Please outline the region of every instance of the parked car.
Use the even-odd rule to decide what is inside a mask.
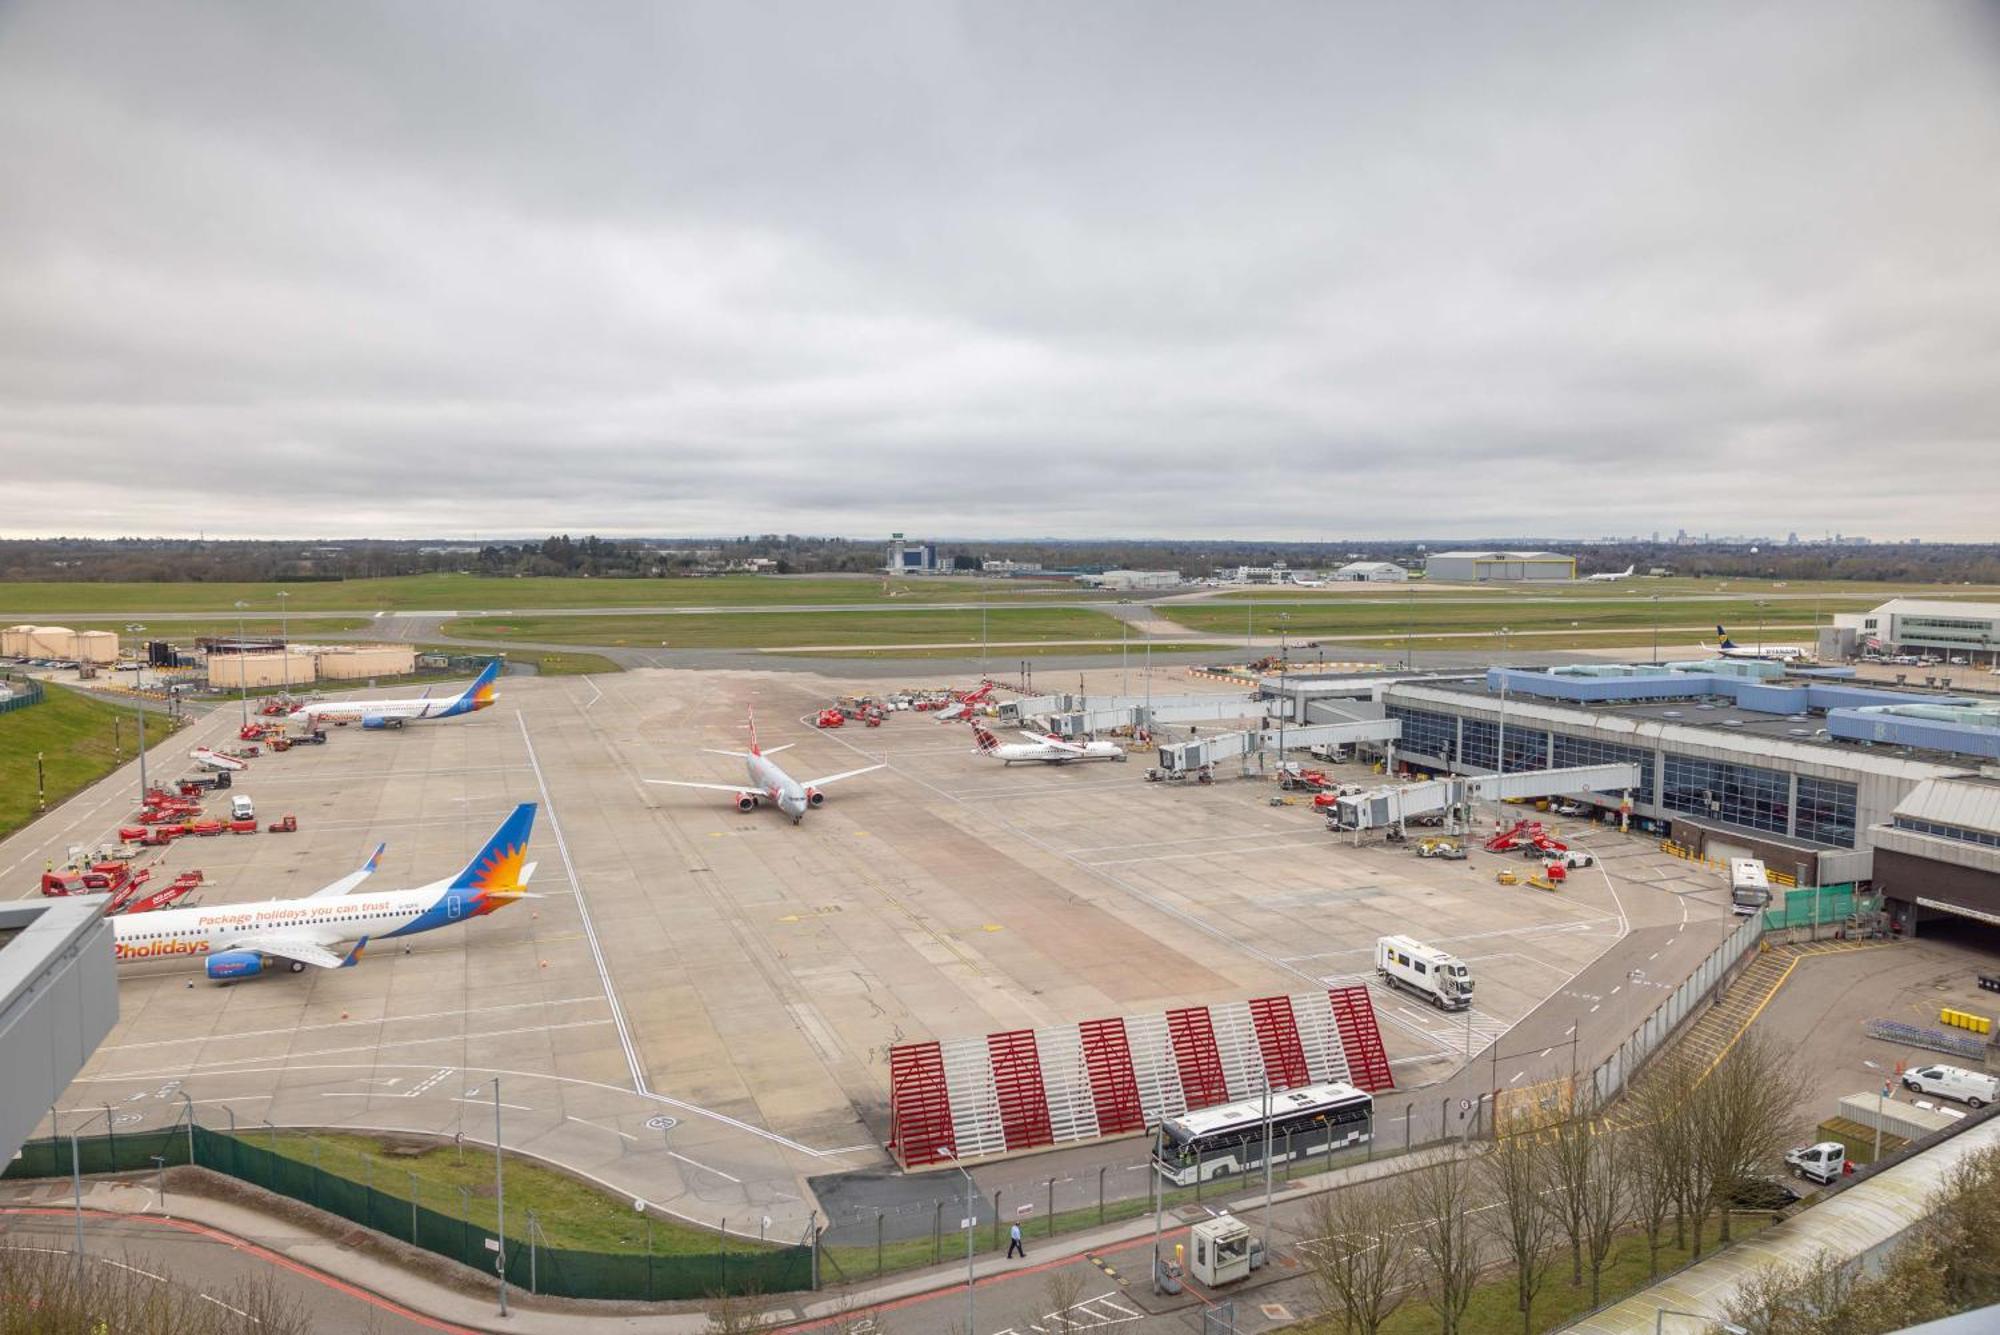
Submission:
[[[2000,1099],[2000,1078],[1950,1065],[1939,1064],[1905,1071],[1902,1080],[1905,1088],[1916,1093],[1941,1096],[1961,1101],[1975,1109]]]
[[[1817,1181],[1823,1184],[1838,1180],[1845,1170],[1846,1154],[1844,1145],[1838,1142],[1821,1142],[1812,1145],[1797,1147],[1787,1152],[1784,1158],[1796,1177]]]

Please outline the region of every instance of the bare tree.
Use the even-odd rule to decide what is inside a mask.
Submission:
[[[1531,1331],[1533,1301],[1546,1278],[1550,1263],[1550,1249],[1558,1228],[1548,1193],[1551,1174],[1548,1165],[1554,1129],[1539,1111],[1529,1111],[1499,1125],[1493,1145],[1480,1162],[1480,1174],[1496,1200],[1488,1216],[1488,1228],[1512,1265],[1523,1335]]]
[[[1598,1109],[1593,1095],[1580,1094],[1574,1081],[1546,1132],[1546,1167],[1550,1181],[1549,1207],[1555,1223],[1568,1243],[1571,1262],[1571,1286],[1578,1287],[1582,1282],[1586,1226],[1586,1196],[1589,1190]]]
[[[1307,1206],[1311,1244],[1299,1249],[1306,1262],[1308,1278],[1321,1312],[1338,1315],[1347,1335],[1374,1335],[1397,1303],[1411,1273],[1406,1236],[1410,1218],[1402,1206],[1403,1188],[1374,1182],[1319,1194]]]
[[[1700,1256],[1704,1224],[1710,1213],[1720,1212],[1719,1244],[1731,1242],[1730,1205],[1742,1183],[1761,1167],[1776,1161],[1788,1145],[1794,1143],[1803,1083],[1795,1060],[1761,1033],[1747,1031],[1712,1068],[1697,1080],[1688,1103],[1692,1131],[1691,1158],[1697,1162],[1690,1197],[1695,1223],[1694,1255]]]
[[[1478,1276],[1477,1244],[1469,1211],[1473,1174],[1469,1161],[1454,1155],[1406,1177],[1418,1266],[1428,1301],[1440,1320],[1440,1335],[1460,1335],[1462,1321]]]
[[[1637,1148],[1630,1138],[1617,1132],[1605,1119],[1593,1122],[1583,1169],[1584,1187],[1580,1198],[1583,1246],[1589,1274],[1591,1303],[1594,1308],[1601,1302],[1602,1274],[1618,1234],[1632,1216],[1632,1157]]]
[[[1058,1268],[1046,1274],[1041,1301],[1045,1310],[1022,1323],[1030,1329],[1039,1329],[1054,1335],[1064,1335],[1077,1327],[1078,1317],[1075,1310],[1081,1302],[1086,1284],[1084,1275],[1079,1271],[1067,1268]]]
[[[1680,1055],[1670,1052],[1652,1065],[1634,1084],[1625,1111],[1626,1136],[1634,1151],[1631,1178],[1634,1214],[1646,1234],[1649,1250],[1649,1274],[1656,1279],[1667,1217],[1675,1216],[1676,1245],[1684,1245],[1683,1215],[1687,1181],[1685,1162],[1689,1154],[1690,1124],[1687,1093],[1695,1068]]]
[[[212,1297],[155,1274],[173,1269],[143,1256],[128,1256],[125,1264],[92,1255],[79,1267],[71,1254],[9,1248],[0,1250],[0,1335],[43,1335],[47,1332],[110,1332],[143,1331],[158,1335],[301,1335],[313,1326],[312,1315],[302,1302],[280,1291],[269,1271]]]

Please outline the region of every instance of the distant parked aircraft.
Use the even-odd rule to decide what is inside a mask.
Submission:
[[[1622,572],[1606,572],[1594,574],[1587,577],[1587,582],[1611,582],[1624,580],[1633,577],[1636,567],[1629,564],[1627,569]]]
[[[1720,640],[1719,646],[1712,650],[1704,642],[1701,647],[1706,651],[1716,653],[1721,657],[1733,659],[1771,661],[1784,663],[1808,659],[1810,655],[1802,647],[1785,645],[1766,645],[1761,650],[1742,647],[1732,641],[1722,626],[1718,625],[1716,630]]]
[[[710,749],[711,753],[731,756],[744,760],[749,781],[745,786],[668,780],[648,779],[647,783],[727,792],[733,794],[738,811],[748,812],[767,801],[791,817],[795,825],[801,822],[807,809],[820,807],[825,801],[824,789],[832,783],[886,767],[878,764],[802,782],[794,779],[766,757],[788,748],[790,743],[764,752],[757,741],[753,712],[749,717],[750,750],[746,753]]]
[[[519,804],[459,875],[419,889],[351,895],[378,867],[384,846],[380,844],[362,867],[305,898],[122,914],[111,918],[115,959],[120,962],[190,956],[203,956],[208,978],[224,982],[258,976],[273,958],[287,961],[292,972],[301,972],[309,965],[328,969],[353,967],[370,941],[416,934],[488,914],[523,897],[536,865],[523,861],[537,805]],[[349,940],[357,943],[342,954],[331,948]]]
[[[419,697],[389,700],[312,702],[302,706],[287,717],[290,722],[317,729],[328,722],[360,722],[365,729],[398,728],[411,721],[457,717],[490,707],[497,699],[496,680],[502,663],[497,659],[488,663],[468,688],[457,696],[441,699],[429,699],[428,689]]]
[[[1089,759],[1124,761],[1127,757],[1123,748],[1109,741],[1092,741],[1074,743],[1050,734],[1020,733],[1026,740],[1020,743],[1001,743],[982,725],[974,722],[974,730],[978,753],[1002,761],[1005,766],[1020,762],[1037,762],[1047,764],[1060,764]]]

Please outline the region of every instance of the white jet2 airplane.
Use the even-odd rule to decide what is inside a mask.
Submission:
[[[1622,572],[1604,572],[1593,574],[1587,577],[1586,582],[1611,582],[1624,580],[1634,576],[1635,566],[1628,565],[1627,569]]]
[[[289,722],[317,729],[330,721],[336,723],[358,721],[367,729],[399,728],[414,720],[451,718],[487,708],[497,701],[496,679],[502,663],[497,659],[488,663],[469,687],[456,697],[434,699],[428,698],[428,688],[420,697],[388,700],[312,702],[302,706],[287,717]]]
[[[750,750],[746,753],[709,749],[711,753],[735,757],[744,760],[749,780],[747,786],[651,779],[647,783],[733,793],[737,810],[750,813],[762,802],[768,801],[790,817],[795,825],[800,823],[808,808],[817,808],[825,802],[825,787],[835,782],[886,767],[878,764],[803,782],[795,780],[766,757],[788,748],[791,744],[782,745],[765,752],[758,746],[753,711],[749,718]]]
[[[1097,740],[1073,743],[1050,734],[1020,733],[1027,741],[1020,743],[1000,743],[982,724],[974,723],[977,753],[1003,761],[1003,766],[1019,762],[1038,762],[1048,764],[1062,764],[1085,759],[1126,761],[1127,753],[1115,743]]]
[[[120,962],[204,955],[207,977],[220,983],[258,976],[272,959],[283,959],[295,974],[309,965],[330,969],[354,966],[370,941],[412,935],[483,916],[524,897],[536,864],[523,861],[537,806],[529,802],[516,808],[466,867],[454,877],[417,889],[366,894],[350,894],[376,870],[385,845],[379,845],[364,866],[304,899],[274,900],[222,906],[158,910],[112,917],[115,960]],[[350,940],[356,943],[342,955],[331,948]]]

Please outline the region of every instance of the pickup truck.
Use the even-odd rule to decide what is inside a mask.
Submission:
[[[1838,1142],[1822,1142],[1788,1150],[1783,1158],[1797,1178],[1813,1180],[1825,1184],[1839,1179],[1845,1170],[1846,1154],[1844,1145]]]

